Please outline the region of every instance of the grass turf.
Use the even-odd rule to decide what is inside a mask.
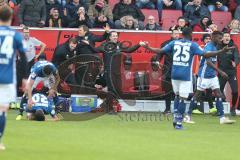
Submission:
[[[0,160],[90,160],[160,160],[235,160],[239,158],[238,151],[240,140],[240,119],[236,116],[237,123],[232,125],[220,125],[217,117],[213,117],[209,115],[194,116],[194,120],[198,123],[193,125],[184,124],[185,130],[177,131],[173,129],[172,122],[165,119],[161,121],[137,121],[136,119],[132,121],[120,118],[120,116],[106,115],[87,121],[36,122],[23,120],[19,121],[15,121],[15,111],[9,111],[7,125],[5,135],[3,140],[8,150],[0,152]]]

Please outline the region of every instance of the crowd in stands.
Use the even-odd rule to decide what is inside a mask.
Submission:
[[[108,24],[111,28],[133,30],[163,30],[162,25],[162,16],[163,10],[178,10],[182,12],[182,16],[178,17],[177,23],[169,28],[169,30],[176,29],[182,30],[186,26],[191,26],[195,32],[212,31],[210,26],[214,24],[214,22],[211,18],[211,12],[217,11],[222,12],[229,12],[232,16],[232,20],[229,25],[225,26],[224,31],[234,33],[238,33],[240,28],[239,24],[240,18],[240,0],[118,0],[43,0],[0,0],[0,5],[5,3],[10,5],[14,10],[14,15],[13,26],[43,27],[72,28],[77,28],[82,25],[86,25],[90,28],[101,28]],[[158,17],[151,15],[145,15],[143,9],[153,10],[157,11]]]

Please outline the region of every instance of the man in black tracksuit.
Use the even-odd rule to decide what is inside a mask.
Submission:
[[[237,70],[236,70],[238,63],[239,65],[239,59],[238,54],[239,54],[237,46],[236,46],[231,38],[229,33],[224,33],[223,38],[222,46],[219,47],[222,48],[226,46],[227,44],[230,48],[230,46],[235,46],[235,49],[231,50],[230,49],[227,53],[219,55],[218,58],[218,62],[219,68],[223,71],[228,74],[229,79],[225,80],[227,79],[222,78],[222,76],[218,76],[220,85],[220,89],[223,94],[223,91],[227,82],[230,84],[232,92],[232,101],[231,114],[234,115],[236,114],[235,110],[238,97],[238,89]]]
[[[109,32],[110,29],[108,25],[107,24],[104,28],[105,31],[103,35],[96,35],[90,32],[88,27],[84,25],[83,25],[79,27],[78,31],[78,35],[76,38],[78,42],[77,49],[77,55],[81,55],[83,56],[82,58],[83,61],[88,62],[89,60],[89,55],[93,55],[93,57],[95,52],[93,49],[95,45],[96,42],[101,42],[107,39]],[[94,65],[90,65],[90,63],[89,62],[89,67],[83,66],[77,69],[76,72],[76,78],[77,84],[81,85],[83,87],[87,87],[94,88],[94,86],[92,86],[92,83],[88,83],[89,79],[91,79],[91,73],[92,73],[94,69]],[[85,54],[86,56],[85,58],[84,56]]]
[[[104,71],[106,82],[108,88],[108,92],[109,91],[115,94],[116,94],[116,89],[117,91],[114,81],[115,83],[116,76],[119,77],[115,74],[119,74],[120,72],[119,68],[120,64],[119,65],[115,63],[119,63],[115,59],[115,57],[119,55],[123,52],[127,53],[131,53],[137,50],[140,46],[140,44],[135,45],[131,47],[123,46],[123,44],[122,43],[118,41],[118,34],[116,31],[112,31],[111,33],[110,31],[109,37],[107,41],[103,43],[98,47],[94,49],[96,50],[94,51],[103,53]],[[108,49],[111,48],[111,44],[113,48],[114,49]],[[117,79],[118,83],[116,84],[119,84],[119,79]]]
[[[162,78],[164,78],[162,82],[163,82],[163,88],[165,92],[165,96],[164,96],[166,108],[164,112],[165,113],[170,113],[171,100],[172,100],[174,95],[173,92],[171,81],[171,77],[172,59],[174,57],[170,56],[173,54],[166,54],[163,56],[159,57],[159,59],[163,58],[164,57],[163,75],[164,77]],[[171,37],[172,38],[166,41],[161,44],[161,48],[163,47],[173,40],[179,39],[179,31],[177,30],[172,30]]]
[[[75,56],[76,56],[77,53],[76,48],[78,43],[77,42],[76,38],[70,38],[70,39],[61,45],[57,47],[56,47],[55,51],[53,55],[52,62],[57,68],[67,60]],[[67,82],[71,84],[76,84],[75,75],[72,73],[67,77],[66,82]],[[69,67],[68,65],[68,69],[72,70],[73,66],[74,65],[70,65]]]

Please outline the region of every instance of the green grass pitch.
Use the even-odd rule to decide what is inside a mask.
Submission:
[[[105,115],[92,120],[84,121],[34,122],[25,120],[19,121],[15,121],[16,111],[9,111],[7,125],[3,141],[8,149],[0,152],[0,160],[239,160],[240,132],[240,119],[236,116],[237,123],[232,125],[220,125],[218,118],[208,115],[194,116],[194,120],[198,123],[194,125],[184,125],[185,130],[179,131],[174,130],[172,126],[172,122],[165,119],[161,121],[130,121],[122,120],[118,115]]]

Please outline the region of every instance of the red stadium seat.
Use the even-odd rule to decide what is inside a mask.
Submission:
[[[113,9],[115,5],[116,4],[120,2],[120,0],[110,0],[109,3],[111,9]]]
[[[169,30],[170,27],[176,25],[177,23],[177,19],[184,14],[182,12],[181,10],[162,10],[162,16],[161,20],[162,24],[162,29],[165,30]]]
[[[229,24],[232,19],[232,17],[231,12],[225,12],[217,11],[213,11],[212,13],[211,11],[211,16],[212,20],[218,27],[219,31],[222,31],[223,28]]]
[[[141,9],[142,13],[144,14],[145,18],[144,24],[148,23],[147,22],[148,15],[149,16],[151,15],[155,17],[155,20],[157,24],[159,21],[158,11],[157,10],[149,9]]]

